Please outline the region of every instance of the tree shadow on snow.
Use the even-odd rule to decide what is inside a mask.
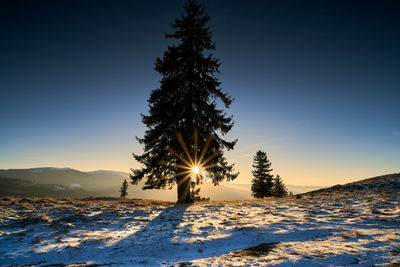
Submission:
[[[240,227],[234,230],[227,230],[225,235],[218,236],[214,236],[213,229],[209,231],[192,231],[197,227],[191,227],[196,225],[196,211],[190,211],[185,219],[185,214],[190,206],[190,204],[177,204],[161,211],[161,213],[142,228],[133,234],[121,240],[109,247],[111,255],[106,258],[127,260],[133,264],[158,265],[162,262],[172,264],[177,261],[187,261],[218,256],[232,252],[234,257],[240,257],[246,255],[267,255],[280,241],[276,236],[271,240],[265,236],[265,229],[261,229],[256,227]]]
[[[179,235],[180,227],[178,227],[183,220],[186,211],[190,204],[174,204],[176,205],[163,209],[161,213],[136,232],[113,244],[109,249],[111,249],[112,258],[121,257],[119,256],[132,259],[132,263],[143,264],[150,264],[155,260],[159,261],[161,259],[168,258],[172,255],[176,256],[175,252],[179,244],[176,240],[176,236]]]
[[[278,243],[290,241],[295,242],[307,241],[325,237],[331,234],[325,229],[291,229],[286,232],[274,232],[284,225],[274,224],[269,224],[269,229],[260,227],[246,226],[232,228],[228,230],[222,230],[222,234],[215,236],[212,227],[196,225],[197,221],[196,216],[203,216],[195,211],[188,210],[191,204],[176,204],[176,205],[166,208],[158,215],[139,230],[131,235],[121,240],[109,247],[109,259],[128,261],[133,264],[158,265],[162,262],[169,264],[179,261],[188,261],[220,256],[224,254],[232,253],[232,257],[267,255]],[[330,229],[330,231],[338,231],[339,229]],[[217,232],[221,233],[221,228]]]
[[[67,266],[64,264],[84,264],[85,267],[88,262],[104,265],[124,264],[133,265],[159,265],[160,261],[165,258],[176,257],[176,253],[172,251],[175,246],[174,238],[179,230],[179,226],[183,219],[185,212],[190,205],[188,204],[177,204],[164,209],[153,219],[149,221],[149,213],[139,210],[134,212],[130,221],[141,221],[144,226],[137,231],[127,235],[113,244],[107,244],[109,240],[106,236],[104,240],[94,240],[84,241],[75,247],[66,247],[60,250],[55,247],[44,253],[38,253],[30,254],[22,259],[7,259],[7,265],[27,265],[52,264],[56,266]],[[118,227],[119,223],[113,224],[113,220],[108,220],[109,226],[97,223],[95,228],[107,227],[119,231]],[[154,207],[153,212],[162,207]],[[101,217],[107,215],[101,214],[98,219],[101,221]],[[72,221],[77,224],[80,220]],[[126,229],[127,233],[130,230]]]

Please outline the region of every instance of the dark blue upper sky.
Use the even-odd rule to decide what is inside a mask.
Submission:
[[[241,182],[249,182],[252,157],[258,149],[266,151],[276,172],[291,184],[331,184],[391,172],[399,171],[400,161],[400,5],[393,1],[219,1],[203,1],[211,18],[209,25],[213,31],[217,49],[214,54],[222,61],[221,74],[222,88],[236,99],[227,113],[233,114],[236,124],[228,138],[239,138],[237,149],[227,154],[230,160],[237,163]],[[155,58],[161,56],[168,44],[162,33],[170,31],[170,23],[181,13],[184,1],[1,1],[0,6],[0,126],[0,168],[17,168],[41,166],[66,166],[83,170],[110,169],[125,171],[137,166],[129,153],[142,151],[133,136],[143,136],[144,129],[139,113],[147,113],[147,99],[151,90],[157,88],[160,77],[153,69]]]

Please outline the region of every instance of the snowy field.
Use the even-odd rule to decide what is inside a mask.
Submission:
[[[169,202],[134,200],[116,198],[86,199],[26,199],[4,198],[0,201],[0,266],[31,265],[44,266],[48,265],[109,266],[134,266],[138,265],[159,266],[206,266],[247,265],[252,266],[275,265],[290,266],[347,265],[388,265],[400,263],[400,218],[399,191],[382,190],[377,192],[362,191],[331,194],[325,193],[306,195],[299,199],[291,198],[276,200],[225,202],[203,202],[190,205],[175,205]]]

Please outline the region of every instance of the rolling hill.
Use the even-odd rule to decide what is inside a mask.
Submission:
[[[76,197],[83,197],[88,195],[111,196],[118,195],[118,190],[124,178],[121,174],[101,171],[102,172],[83,172],[68,168],[56,168],[47,167],[43,168],[17,169],[0,170],[0,177],[18,179],[32,182],[36,184],[48,184],[62,186],[71,189],[83,189],[82,194]],[[79,192],[78,190],[73,192]]]
[[[0,177],[0,196],[28,197],[56,197],[60,198],[65,197],[77,197],[90,196],[92,193],[88,191],[81,188],[69,188],[61,185],[51,184],[38,184],[34,182],[30,181],[17,179],[13,178],[4,178]]]
[[[400,173],[395,173],[393,174],[389,174],[365,179],[354,182],[349,183],[342,185],[336,185],[328,188],[324,188],[304,193],[304,195],[331,194],[345,193],[347,192],[351,193],[357,191],[372,191],[370,192],[379,191],[400,191]]]

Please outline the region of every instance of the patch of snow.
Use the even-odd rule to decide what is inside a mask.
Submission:
[[[74,169],[67,167],[60,168],[56,167],[48,167],[45,169],[54,170],[68,170],[66,171],[70,170],[74,170]]]
[[[56,190],[65,190],[65,187],[58,185],[53,185]]]
[[[40,173],[43,171],[40,169],[30,169],[32,170],[28,170],[28,172],[35,173]]]
[[[94,170],[96,171],[91,171],[86,173],[93,174],[108,174],[117,175],[125,177],[129,177],[129,173],[119,171],[103,170]]]

